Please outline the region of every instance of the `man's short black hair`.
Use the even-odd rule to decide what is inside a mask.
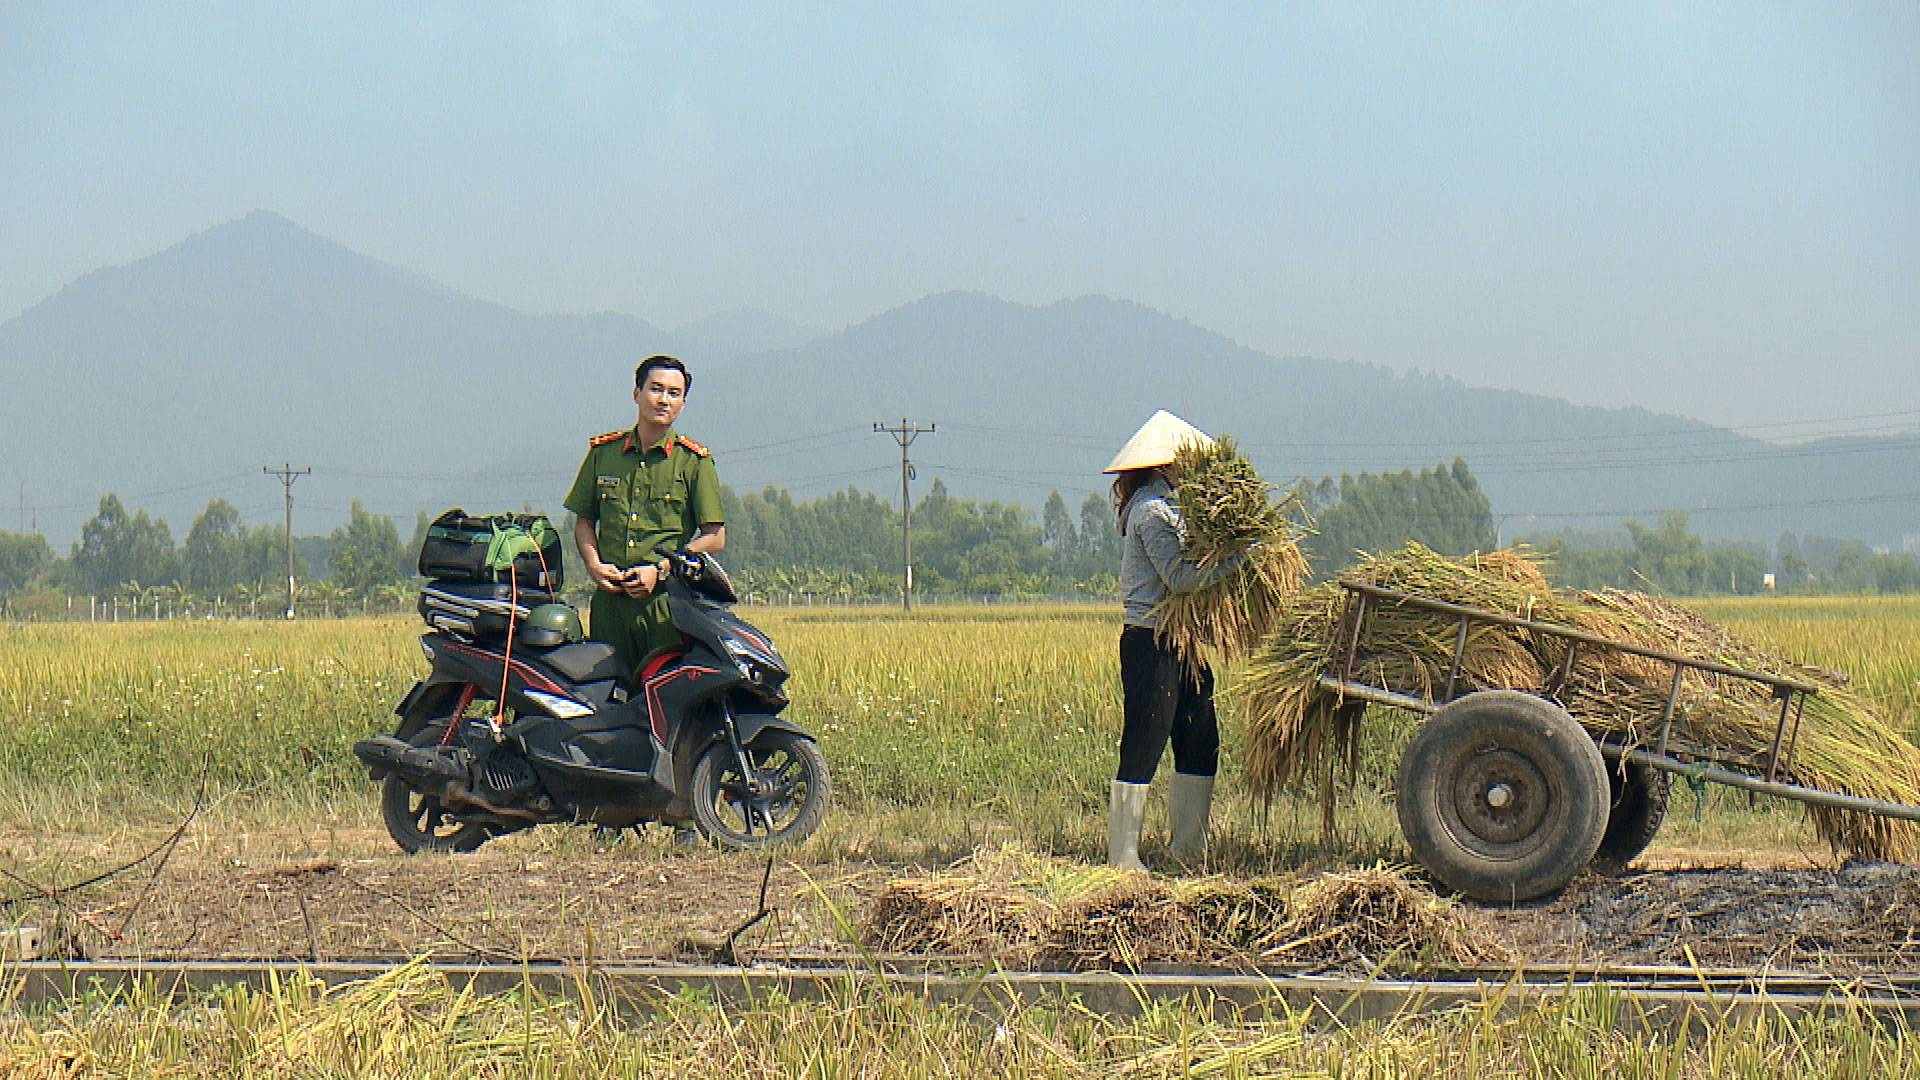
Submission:
[[[657,354],[646,358],[635,370],[635,388],[639,389],[644,387],[648,373],[653,370],[663,368],[677,371],[683,375],[685,392],[690,393],[693,380],[691,375],[682,361],[675,357],[663,354]]]

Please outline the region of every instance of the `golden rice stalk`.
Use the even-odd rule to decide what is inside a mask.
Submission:
[[[1511,962],[1511,952],[1479,921],[1458,904],[1412,882],[1406,868],[1379,866],[1307,879],[1292,892],[1285,920],[1261,941],[1263,958],[1337,963],[1357,958],[1392,959],[1394,967],[1405,970],[1437,960],[1456,966]]]
[[[1180,655],[1196,661],[1211,649],[1229,664],[1248,654],[1267,632],[1308,573],[1307,561],[1298,544],[1300,503],[1291,492],[1272,499],[1275,489],[1263,482],[1229,436],[1220,436],[1210,444],[1188,443],[1173,463],[1181,479],[1175,495],[1184,527],[1183,557],[1210,572],[1228,567],[1222,575],[1198,590],[1169,594],[1156,611],[1159,637]]]
[[[1010,884],[961,875],[898,880],[890,883],[874,901],[867,917],[866,944],[889,951],[955,954],[990,954],[1029,949],[1043,938],[1058,909],[1029,891]]]
[[[1325,760],[1344,760],[1353,749],[1333,724],[1335,699],[1317,686],[1316,679],[1333,662],[1335,629],[1341,612],[1341,590],[1329,583],[1316,586],[1292,596],[1260,651],[1253,656],[1238,680],[1237,691],[1244,698],[1248,727],[1245,750],[1248,781],[1253,792],[1271,798],[1294,781],[1307,777],[1313,766]]]

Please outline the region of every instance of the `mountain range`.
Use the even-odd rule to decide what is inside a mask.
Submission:
[[[352,252],[269,212],[256,212],[128,265],[93,271],[0,327],[8,422],[0,427],[0,495],[18,495],[20,515],[63,550],[106,491],[169,520],[177,539],[212,496],[230,498],[249,522],[279,520],[283,488],[262,467],[313,468],[294,483],[296,533],[328,531],[355,498],[408,524],[417,509],[527,507],[556,511],[590,435],[632,424],[631,369],[641,357],[664,350],[688,359],[696,380],[680,429],[714,449],[723,479],[742,492],[777,486],[804,500],[848,485],[898,498],[901,448],[874,424],[925,429],[910,446],[916,497],[936,477],[956,494],[1038,506],[1055,489],[1077,506],[1114,450],[1156,408],[1170,408],[1209,432],[1234,434],[1266,477],[1279,482],[1436,464],[1463,456],[1482,483],[1507,536],[1562,527],[1589,529],[1681,509],[1705,536],[1768,542],[1786,530],[1899,547],[1920,532],[1920,434],[1778,444],[1655,410],[1602,408],[1346,362],[1265,355],[1203,328],[1124,300],[1087,296],[1035,308],[972,292],[934,295],[836,331],[811,330],[759,311],[730,311],[669,331],[628,314],[534,315],[470,297],[417,274]]]

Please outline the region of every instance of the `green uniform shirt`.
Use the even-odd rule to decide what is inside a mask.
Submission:
[[[701,525],[724,523],[719,480],[711,457],[704,448],[670,430],[659,444],[641,450],[637,430],[595,437],[563,506],[581,518],[595,522],[601,560],[623,569],[654,561],[691,541]]]
[[[724,524],[720,486],[712,459],[704,448],[670,430],[661,443],[641,448],[637,429],[594,437],[564,506],[583,520],[594,521],[601,560],[622,569],[658,561],[662,555],[682,548],[696,536],[701,525]],[[678,632],[672,627],[664,589],[640,599],[596,588],[590,603],[590,631],[594,639],[611,644],[631,672],[656,650],[680,644]]]

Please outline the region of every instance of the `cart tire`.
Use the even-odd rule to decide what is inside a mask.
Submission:
[[[1670,788],[1670,775],[1646,765],[1616,761],[1607,769],[1611,790],[1611,804],[1606,829],[1590,865],[1593,872],[1608,876],[1619,876],[1651,843],[1664,821]]]
[[[1396,804],[1402,831],[1415,856],[1438,881],[1461,893],[1487,902],[1510,903],[1532,899],[1561,889],[1586,866],[1598,848],[1607,825],[1610,791],[1605,763],[1589,734],[1557,705],[1531,695],[1504,689],[1469,694],[1439,709],[1417,731],[1401,757],[1397,771]]]

